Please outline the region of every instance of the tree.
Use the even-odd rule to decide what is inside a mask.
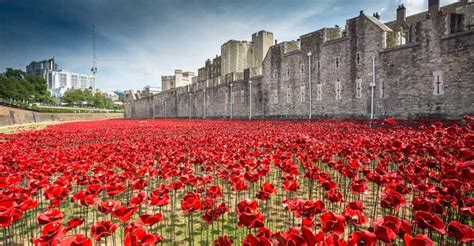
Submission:
[[[24,72],[20,70],[9,68],[7,68],[5,73],[0,76],[0,96],[1,98],[35,102],[49,103],[53,103],[53,99],[47,89],[47,83],[42,77],[30,75],[26,76]]]

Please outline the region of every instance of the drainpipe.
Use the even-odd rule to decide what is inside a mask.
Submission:
[[[164,118],[168,117],[166,115],[166,101],[164,101]]]
[[[312,89],[311,72],[311,59],[312,53],[310,50],[307,54],[308,58],[308,66],[309,84],[309,119],[313,118],[312,117]]]
[[[371,106],[370,119],[374,119],[374,94],[376,83],[375,65],[375,56],[372,56],[372,74],[373,76],[371,85],[370,83],[371,91]]]
[[[252,82],[253,81],[249,80],[249,120],[253,119],[252,118]]]

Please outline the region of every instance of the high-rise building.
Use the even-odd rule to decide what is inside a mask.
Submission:
[[[59,70],[57,65],[54,60],[54,58],[37,62],[33,60],[26,68],[26,73],[29,75],[34,75],[43,77],[47,82],[47,87],[51,94],[56,97],[61,97],[67,90],[72,89],[79,89],[86,90],[84,89],[94,90],[95,86],[95,77],[88,75],[74,73],[64,70]]]
[[[48,71],[57,71],[58,67],[54,60],[54,58],[50,58],[52,59],[49,59],[37,62],[35,61],[31,62],[30,64],[26,66],[26,71],[27,75],[33,75],[40,76],[44,78],[45,78],[47,70]]]

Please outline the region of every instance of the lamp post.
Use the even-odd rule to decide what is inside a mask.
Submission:
[[[312,86],[311,75],[312,71],[311,70],[311,59],[312,53],[310,50],[307,54],[308,58],[308,67],[309,85],[309,119],[313,118],[312,117]]]
[[[191,104],[192,104],[191,100],[192,102],[192,93],[189,93],[189,119],[191,119],[192,113]]]
[[[252,82],[253,81],[249,80],[249,120],[253,119],[252,118]]]
[[[371,85],[370,83],[371,91],[371,106],[370,119],[374,119],[374,93],[376,85],[376,81],[375,66],[375,56],[372,56],[372,74],[373,76]]]
[[[230,119],[234,118],[233,117],[233,84],[231,81],[230,86]]]
[[[204,87],[203,92],[203,117],[205,120],[206,116],[206,90]]]

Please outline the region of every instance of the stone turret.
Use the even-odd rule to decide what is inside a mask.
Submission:
[[[397,21],[404,21],[406,18],[406,9],[404,5],[400,5],[397,9]]]
[[[437,16],[438,13],[440,9],[440,1],[438,0],[428,0],[428,11],[431,16]]]

